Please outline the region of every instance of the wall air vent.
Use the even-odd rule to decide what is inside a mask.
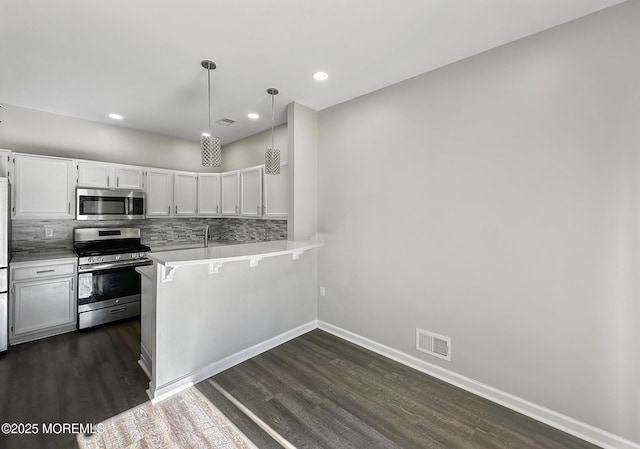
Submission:
[[[214,122],[217,124],[224,126],[228,126],[236,122],[237,121],[228,118],[224,118]]]
[[[420,351],[451,362],[451,341],[450,337],[443,336],[417,328],[416,331],[416,349]]]

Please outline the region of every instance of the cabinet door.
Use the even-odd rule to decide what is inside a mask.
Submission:
[[[258,217],[262,216],[262,167],[253,167],[255,168],[244,169],[240,171],[241,194],[241,216]]]
[[[14,218],[35,218],[44,219],[48,218],[69,219],[73,218],[73,185],[75,180],[73,161],[66,159],[24,155],[15,155],[15,181],[13,191],[13,206],[12,210]]]
[[[19,336],[26,333],[41,331],[54,327],[76,323],[76,303],[73,289],[74,277],[66,277],[64,278],[15,283],[12,290],[14,294],[13,303],[13,330],[12,335]]]
[[[286,218],[288,215],[288,162],[282,162],[279,175],[264,175],[264,216],[270,218]]]
[[[197,207],[197,212],[199,216],[218,216],[220,213],[220,174],[204,174],[200,173],[197,178],[197,196],[198,200]]]
[[[143,190],[144,186],[144,171],[142,167],[128,166],[115,166],[115,189],[134,190]]]
[[[11,173],[10,165],[11,159],[11,150],[0,149],[0,177],[10,177]]]
[[[230,216],[239,214],[239,172],[235,171],[222,174],[222,215]]]
[[[173,174],[171,171],[148,169],[146,173],[147,181],[146,206],[146,217],[162,216],[167,217],[172,215],[171,207],[173,203]]]
[[[108,188],[112,186],[114,173],[112,165],[88,162],[78,162],[77,167],[78,173],[77,182],[78,186],[92,188]]]
[[[173,212],[175,216],[196,216],[197,191],[197,173],[181,172],[174,172],[174,210]]]

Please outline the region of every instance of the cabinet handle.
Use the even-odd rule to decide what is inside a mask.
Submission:
[[[236,204],[235,209],[235,214],[238,214],[238,207]]]
[[[260,210],[261,208],[258,204],[257,209],[257,213],[258,217],[260,214]]]
[[[175,214],[179,213],[178,212],[178,207],[179,206],[175,205]]]
[[[108,313],[113,314],[120,313],[126,311],[126,308],[122,307],[124,308],[114,309],[109,311],[111,312]]]
[[[68,206],[68,214],[70,214],[70,208],[71,204],[69,201]]]
[[[117,176],[116,188],[117,187],[119,187],[119,176]]]
[[[36,274],[41,274],[46,273],[55,272],[55,269],[50,269],[46,270],[36,271]]]
[[[168,206],[168,214],[170,214],[170,206]]]
[[[219,212],[219,207],[220,206],[216,205],[216,214],[220,213]]]
[[[107,175],[107,187],[111,186],[110,185],[109,179],[109,175]]]

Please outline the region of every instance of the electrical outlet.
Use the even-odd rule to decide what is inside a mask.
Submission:
[[[321,297],[325,297],[326,293],[326,291],[325,286],[320,286],[320,295]]]
[[[45,237],[48,238],[52,238],[53,236],[53,229],[51,228],[45,228]]]

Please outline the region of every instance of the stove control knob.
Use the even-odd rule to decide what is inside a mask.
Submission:
[[[93,262],[93,258],[91,257],[90,256],[87,260],[87,263],[91,263]]]
[[[131,253],[130,257],[132,258],[130,259],[134,259],[137,258],[137,254],[135,253]]]
[[[121,259],[121,255],[116,255],[115,258],[116,261]]]
[[[144,258],[145,257],[145,253],[139,253],[139,257]]]
[[[102,257],[98,257],[97,260],[97,262],[102,262],[103,260],[103,258]]]

